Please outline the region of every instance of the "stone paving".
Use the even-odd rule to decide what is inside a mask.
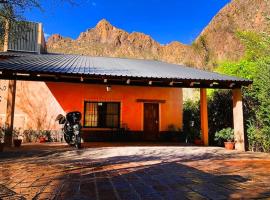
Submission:
[[[77,150],[62,144],[25,145],[18,149],[8,149],[0,154],[0,199],[74,199],[78,200],[91,199],[105,200],[124,199],[128,200],[139,199],[151,199],[155,200],[164,199],[250,199],[270,199],[270,155],[262,153],[227,151],[222,148],[212,147],[190,147],[177,144],[151,144],[145,143],[141,144],[129,143],[123,144],[111,143],[89,143],[82,150]]]

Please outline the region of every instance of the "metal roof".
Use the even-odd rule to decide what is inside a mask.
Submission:
[[[206,71],[184,66],[183,65],[169,64],[164,62],[147,60],[119,58],[99,57],[95,57],[76,55],[50,54],[43,54],[39,55],[35,54],[31,54],[1,53],[0,55],[8,55],[8,59],[0,60],[0,71],[8,73],[14,75],[14,72],[17,73],[41,74],[51,74],[58,75],[75,76],[88,78],[95,77],[123,77],[136,79],[159,80],[165,80],[178,82],[182,81],[186,83],[196,82],[196,84],[200,84],[200,82],[210,84],[210,82],[217,84],[215,85],[221,84],[225,85],[221,88],[229,88],[227,84],[233,84],[239,87],[251,84],[252,81],[245,79],[223,75],[217,73]]]
[[[8,50],[16,51],[33,52],[38,52],[38,23],[30,22],[22,22],[18,23],[11,23],[10,26],[8,40]]]

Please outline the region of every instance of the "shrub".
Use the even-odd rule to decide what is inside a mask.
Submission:
[[[184,135],[181,129],[176,126],[173,124],[169,125],[168,124],[167,132],[163,133],[159,135],[159,140],[162,141],[168,142],[170,141],[174,141],[183,142],[184,140]]]
[[[22,139],[21,129],[20,128],[16,128],[14,127],[12,131],[13,138],[16,139]]]
[[[6,128],[0,127],[0,143],[4,143],[5,129]]]
[[[25,143],[26,142],[31,142],[29,143],[33,142],[37,142],[40,135],[41,134],[37,131],[30,129],[28,130],[24,130],[23,134],[24,138]]]
[[[226,63],[220,66],[217,70],[222,73],[229,75],[239,76],[246,78],[253,79],[253,83],[252,87],[248,88],[243,88],[243,94],[245,126],[245,132],[247,133],[249,145],[250,150],[259,151],[270,152],[270,80],[270,35],[266,33],[257,33],[245,31],[246,32],[239,32],[237,35],[244,44],[246,49],[245,56],[241,61],[237,62]]]
[[[226,127],[232,127],[233,125],[233,111],[232,98],[232,94],[230,90],[215,90],[209,98],[208,107],[208,112],[209,132],[209,144],[212,145],[217,145],[217,143],[215,139],[215,133],[225,128]]]
[[[196,136],[198,136],[200,133],[200,109],[199,102],[197,101],[194,102],[189,100],[189,101],[184,102],[183,113],[183,131],[185,136],[183,137],[187,138],[188,141],[185,142],[193,142]]]
[[[247,131],[248,141],[249,146],[249,150],[257,152],[262,152],[264,151],[263,144],[263,136],[259,129],[257,129],[255,125],[251,123],[250,123]]]

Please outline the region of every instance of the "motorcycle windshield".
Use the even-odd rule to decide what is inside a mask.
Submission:
[[[58,121],[60,125],[61,124],[64,124],[66,120],[64,115],[60,114],[56,117],[55,121]]]

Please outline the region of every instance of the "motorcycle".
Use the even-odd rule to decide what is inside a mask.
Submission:
[[[67,144],[74,146],[78,149],[81,148],[81,132],[80,134],[81,129],[81,125],[80,121],[82,116],[80,112],[76,111],[74,112],[70,112],[66,114],[66,116],[59,114],[56,119],[59,123],[59,124],[63,125],[63,128],[64,138]]]

